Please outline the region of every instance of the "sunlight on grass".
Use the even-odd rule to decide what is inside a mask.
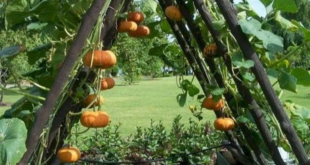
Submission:
[[[116,86],[112,89],[100,92],[106,101],[102,107],[102,109],[110,115],[112,125],[121,123],[120,131],[123,136],[127,136],[135,131],[136,127],[141,127],[145,128],[150,126],[151,119],[157,123],[161,120],[168,130],[170,130],[174,118],[180,114],[182,117],[182,123],[187,124],[189,118],[194,118],[188,107],[190,105],[200,105],[197,101],[189,97],[187,98],[187,102],[184,107],[180,107],[177,102],[176,97],[182,91],[176,86],[176,77],[166,77],[168,78],[150,79],[145,79],[137,84],[128,86],[123,86],[123,81],[120,79],[116,79]],[[298,86],[298,94],[287,91],[285,91],[281,99],[282,101],[287,100],[291,100],[298,104],[302,105],[310,109],[309,99],[310,93],[306,87]],[[215,116],[212,111],[203,109],[203,115],[204,119],[199,122],[204,123],[208,121],[214,122]],[[5,103],[13,103],[22,96],[11,93],[6,93],[4,100]],[[0,107],[0,115],[6,110],[9,106],[4,107]],[[195,84],[199,87],[198,82],[195,80]],[[192,77],[188,75],[187,79],[191,79]],[[280,89],[277,84],[275,88]]]

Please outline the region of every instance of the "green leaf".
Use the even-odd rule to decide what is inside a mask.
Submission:
[[[13,164],[17,164],[19,162],[23,155],[26,150],[26,145],[25,145],[27,134],[27,130],[25,126],[24,122],[16,118],[12,118],[14,119],[1,119],[0,122],[0,164],[5,165]]]
[[[280,11],[287,12],[296,13],[298,10],[298,8],[294,0],[285,0],[285,2],[282,0],[274,0],[273,4],[273,8],[277,10],[282,10]]]
[[[179,104],[179,106],[184,107],[184,106],[186,102],[187,96],[187,92],[185,92],[185,93],[177,95],[177,101]]]
[[[220,96],[225,92],[225,88],[217,88],[211,91],[212,96],[217,95],[215,96]]]
[[[291,75],[293,75],[296,79],[297,77],[297,84],[300,85],[306,86],[310,86],[310,76],[309,72],[301,68],[295,68],[291,71]]]
[[[285,89],[292,92],[297,93],[297,79],[293,76],[292,75],[287,73],[283,71],[281,71],[278,76],[278,78],[279,84],[281,89]]]
[[[283,17],[282,16],[280,11],[277,11],[275,14],[275,22],[276,20],[278,24],[279,23],[280,26],[286,30],[293,31],[291,32],[296,32],[298,29],[298,27],[288,20]]]
[[[304,41],[310,41],[310,30],[304,27],[301,22],[297,22],[296,20],[292,20],[291,22],[300,28],[303,32],[304,37]]]
[[[221,20],[217,21],[213,21],[212,24],[214,28],[214,29],[219,31],[225,28],[226,26],[226,21],[224,20]]]
[[[27,52],[28,62],[30,65],[34,65],[36,62],[37,61],[41,58],[46,57],[46,52],[53,46],[49,43],[47,44],[41,45],[37,47],[32,50]]]
[[[246,73],[242,73],[242,77],[246,80],[251,81],[255,80],[255,77],[251,74],[248,72],[244,72]]]
[[[309,128],[308,124],[310,124],[309,120],[310,118],[310,110],[304,107],[298,105],[294,105],[292,109],[290,110],[291,114],[290,118],[293,125],[299,135],[302,139],[306,138],[305,136],[309,135]]]
[[[239,23],[243,32],[247,34],[254,34],[261,29],[261,25],[262,26],[260,22],[255,19],[251,19],[249,20],[240,20]]]
[[[236,117],[238,118],[236,119],[238,123],[247,123],[251,122],[247,117],[243,116],[238,116],[240,117]]]
[[[147,0],[144,4],[144,8],[148,9],[155,13],[156,13],[156,9],[158,4],[155,0]]]
[[[261,30],[257,31],[256,31],[254,35],[263,42],[263,46],[268,50],[274,52],[278,52],[283,50],[283,41],[282,37],[278,36],[273,33],[269,31]]]
[[[274,0],[261,0],[259,1],[263,3],[262,4],[266,7],[270,5],[273,1]]]
[[[275,69],[271,68],[267,68],[266,71],[268,76],[270,76],[274,78],[278,78],[278,71]]]
[[[39,30],[43,28],[43,27],[47,25],[47,23],[46,23],[34,22],[36,23],[32,23],[27,26],[27,29],[28,31],[33,30]]]
[[[163,54],[163,50],[168,46],[168,44],[164,44],[156,47],[154,47],[150,49],[149,50],[148,54],[150,55],[157,56],[161,56]]]
[[[10,2],[6,8],[5,15],[6,28],[9,28],[15,25],[24,21],[27,16],[28,18],[29,14],[28,9],[28,5],[27,0],[14,0]]]
[[[163,32],[168,33],[172,33],[171,27],[170,26],[167,20],[165,19],[160,22],[160,26]]]
[[[200,92],[199,87],[198,89],[195,85],[191,84],[188,89],[188,93],[190,97],[191,96],[192,97],[196,95]]]
[[[180,84],[183,90],[188,91],[190,87],[192,84],[189,80],[186,79],[182,81],[181,84]]]
[[[233,61],[233,63],[236,67],[241,68],[247,68],[248,69],[254,66],[254,62],[250,60],[248,60],[244,62],[240,61]]]
[[[1,50],[0,53],[0,59],[3,58],[13,57],[17,55],[24,50],[23,46],[18,45],[16,46],[7,47]]]

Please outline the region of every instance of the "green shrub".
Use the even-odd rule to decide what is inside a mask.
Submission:
[[[208,164],[211,160],[211,156],[214,151],[201,151],[214,146],[220,145],[223,134],[222,132],[214,131],[206,131],[206,126],[203,124],[199,124],[190,118],[189,122],[189,126],[185,127],[180,121],[182,116],[177,116],[174,120],[172,128],[169,133],[160,121],[157,125],[153,120],[149,128],[145,128],[137,127],[136,132],[126,138],[122,138],[118,130],[121,125],[120,124],[99,129],[92,135],[81,135],[71,138],[70,143],[75,143],[76,146],[80,148],[83,153],[83,159],[86,160],[107,161],[111,162],[128,161],[138,161],[159,160],[164,159],[165,164],[169,164],[177,162],[181,162],[189,164]]]

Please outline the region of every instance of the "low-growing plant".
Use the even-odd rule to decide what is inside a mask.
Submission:
[[[223,133],[219,131],[215,131],[211,129],[210,124],[202,124],[190,119],[188,127],[181,123],[181,116],[179,115],[175,117],[170,133],[161,122],[156,123],[152,120],[149,128],[137,127],[135,132],[126,138],[122,137],[118,131],[121,125],[122,124],[110,125],[109,127],[97,129],[92,133],[87,135],[85,134],[80,135],[75,133],[68,142],[73,144],[81,149],[82,155],[81,160],[87,162],[87,161],[110,162],[156,162],[159,164],[183,163],[190,164],[208,164],[212,160],[211,156],[214,152],[214,150],[205,150],[211,147],[221,145],[221,141]]]

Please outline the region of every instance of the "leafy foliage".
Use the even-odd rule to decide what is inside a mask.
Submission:
[[[221,132],[213,131],[210,125],[206,124],[206,125],[197,123],[190,119],[188,128],[181,123],[181,116],[176,116],[174,120],[172,128],[170,132],[167,131],[160,121],[157,125],[153,120],[150,127],[144,128],[138,127],[132,135],[126,139],[122,138],[117,130],[121,125],[117,125],[99,130],[94,134],[90,136],[88,135],[77,135],[77,137],[72,137],[69,143],[80,146],[84,154],[83,159],[90,160],[95,160],[99,162],[106,161],[110,162],[131,161],[144,161],[158,159],[167,159],[165,163],[174,162],[188,162],[189,164],[208,163],[212,160],[210,156],[214,151],[202,151],[208,148],[220,145],[223,134]]]
[[[1,119],[0,122],[0,154],[1,152],[0,163],[3,164],[16,164],[21,158],[26,150],[26,146],[25,143],[27,135],[27,130],[24,123],[20,120],[15,118],[11,119]]]

